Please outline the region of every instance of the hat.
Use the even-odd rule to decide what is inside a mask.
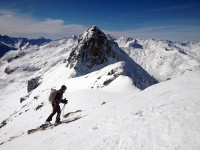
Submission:
[[[64,85],[62,85],[61,88],[61,90],[66,90],[68,88]]]

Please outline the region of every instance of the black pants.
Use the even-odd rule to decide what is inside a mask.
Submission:
[[[53,111],[47,119],[46,121],[49,121],[47,122],[52,121],[52,118],[57,112],[56,121],[57,122],[61,121],[60,120],[60,116],[61,112],[60,107],[58,103],[54,103],[52,104],[53,110]]]

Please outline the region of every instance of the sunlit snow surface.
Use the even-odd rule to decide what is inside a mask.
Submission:
[[[50,42],[40,47],[31,47],[22,51],[11,51],[0,59],[0,122],[6,121],[6,125],[0,129],[0,149],[5,150],[33,150],[37,149],[42,150],[81,150],[100,149],[121,150],[125,149],[136,150],[173,150],[177,149],[186,150],[196,150],[200,149],[200,94],[199,47],[198,43],[194,44],[184,45],[185,54],[181,53],[176,49],[172,51],[168,51],[164,48],[168,41],[155,41],[151,40],[141,41],[137,42],[143,46],[143,49],[121,45],[122,48],[141,66],[161,82],[142,91],[132,85],[132,81],[129,77],[121,75],[106,86],[104,83],[114,77],[108,73],[113,69],[117,69],[118,73],[123,70],[121,62],[109,65],[102,69],[76,78],[71,78],[75,72],[71,69],[67,68],[65,61],[68,58],[71,51],[76,45],[78,41],[76,38],[72,37]],[[68,87],[67,91],[64,95],[69,101],[64,111],[64,114],[81,110],[82,118],[68,124],[63,124],[48,130],[28,135],[27,130],[34,128],[44,123],[51,112],[52,108],[48,101],[48,96],[52,87],[59,89],[64,83]],[[27,91],[27,81],[35,77],[40,77],[41,84],[34,90],[28,94]],[[9,75],[4,73],[5,68],[9,66],[17,70]],[[16,55],[22,56],[8,64],[7,59]],[[29,96],[26,100],[20,103],[20,97]],[[39,105],[43,105],[40,109],[36,110]],[[62,109],[64,104],[60,104]],[[53,122],[56,120],[54,116]],[[165,81],[168,78],[172,79]]]

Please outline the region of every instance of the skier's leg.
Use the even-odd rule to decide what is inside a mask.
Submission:
[[[61,112],[59,104],[57,107],[56,113],[57,112],[56,122],[60,122],[60,116]]]
[[[56,114],[56,105],[58,104],[54,103],[56,104],[52,104],[53,110],[53,111],[47,119],[46,121],[48,122],[52,121],[52,117]]]

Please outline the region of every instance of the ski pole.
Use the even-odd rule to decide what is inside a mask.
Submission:
[[[65,103],[62,109],[63,111],[63,116],[62,120],[63,122],[64,114],[64,109],[66,104]]]

